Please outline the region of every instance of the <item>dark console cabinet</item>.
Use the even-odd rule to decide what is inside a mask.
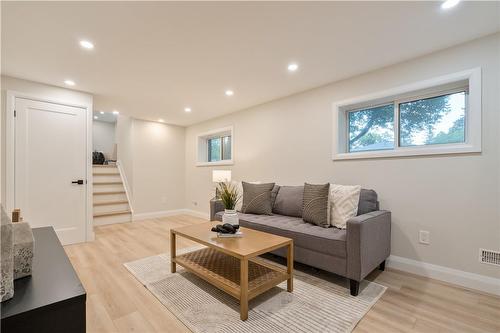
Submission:
[[[86,332],[86,293],[78,277],[56,235],[52,227],[33,228],[35,241],[32,276],[15,280],[14,298],[1,303],[1,333],[44,332]]]

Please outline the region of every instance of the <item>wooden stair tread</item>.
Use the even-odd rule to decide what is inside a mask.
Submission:
[[[101,168],[117,168],[117,165],[108,165],[96,164],[91,165],[94,167]]]
[[[116,172],[117,173],[112,172],[114,173],[106,172],[94,172],[93,175],[120,175],[120,173]]]
[[[95,206],[103,206],[107,205],[122,204],[128,204],[128,201],[126,200],[120,200],[116,201],[100,202],[99,202],[92,204]]]
[[[93,217],[98,217],[111,216],[118,215],[129,214],[132,212],[129,210],[126,210],[122,211],[115,211],[109,212],[95,213],[94,212]]]
[[[105,192],[95,192],[92,194],[97,195],[115,194],[124,194],[127,192],[123,191],[107,191]]]
[[[108,182],[93,182],[93,185],[107,185],[122,184],[122,182],[120,181],[110,181]]]

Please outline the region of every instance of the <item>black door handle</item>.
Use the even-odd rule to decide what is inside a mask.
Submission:
[[[73,184],[83,185],[84,183],[84,181],[80,179],[81,180],[72,181],[72,185]]]

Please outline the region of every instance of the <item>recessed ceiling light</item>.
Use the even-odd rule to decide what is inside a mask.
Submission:
[[[234,95],[234,91],[230,90],[226,90],[225,93],[226,96],[233,96]]]
[[[183,109],[185,110],[183,111],[187,112],[191,112],[193,110],[189,107],[187,107]]]
[[[98,119],[98,116],[94,116],[94,119]]]
[[[448,9],[453,7],[457,5],[460,1],[461,0],[448,0],[444,2],[443,2],[441,6],[442,9]]]
[[[115,110],[112,112],[114,115],[118,115],[119,113],[120,112]]]
[[[66,85],[73,86],[75,85],[75,82],[71,80],[65,80],[64,82]]]
[[[162,118],[158,119],[159,122],[163,123],[164,121],[164,119],[160,119]]]
[[[298,68],[299,67],[297,63],[290,63],[287,68],[288,68],[288,71],[293,72],[295,72]]]
[[[84,40],[82,40],[79,42],[81,47],[87,49],[93,49],[94,47],[93,43],[89,42],[91,41]]]
[[[104,112],[102,111],[100,111],[100,114],[104,114]]]

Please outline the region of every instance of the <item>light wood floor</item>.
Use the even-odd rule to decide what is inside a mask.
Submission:
[[[205,220],[185,215],[172,217],[96,227],[96,240],[92,242],[67,246],[65,248],[87,292],[87,332],[190,332],[187,328],[178,320],[123,267],[122,263],[169,251],[169,228],[203,222]],[[388,290],[357,326],[354,332],[500,332],[500,297],[495,297],[467,290],[428,279],[388,269],[384,272],[375,271],[367,278],[388,287]],[[192,242],[179,238],[178,247],[193,246]]]

